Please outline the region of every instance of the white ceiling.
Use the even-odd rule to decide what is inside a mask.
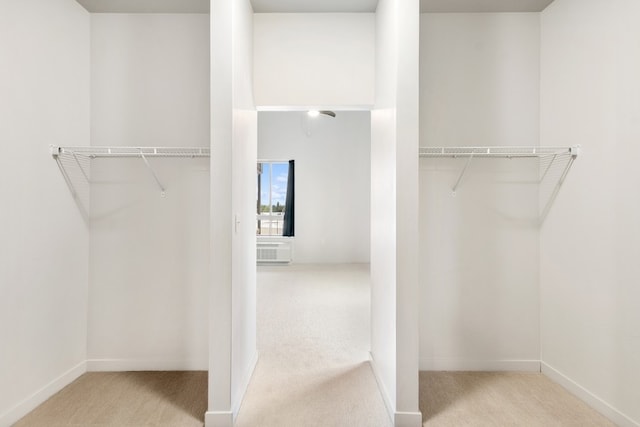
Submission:
[[[90,12],[95,13],[209,13],[209,6],[210,0],[76,0]]]
[[[545,9],[553,0],[420,0],[421,12],[446,12],[451,13],[464,12],[468,13],[485,12],[539,12]]]
[[[208,13],[210,0],[76,0],[89,11],[95,13]],[[375,12],[379,0],[251,0],[255,13],[305,13],[338,12]],[[554,0],[420,0],[421,12],[540,12]]]
[[[95,13],[208,13],[210,0],[76,0],[90,12]],[[251,0],[255,13],[305,13],[338,12],[375,12],[379,0]]]
[[[332,12],[336,13],[347,12],[375,12],[379,0],[284,0],[251,0],[255,14],[256,13],[320,13],[324,12],[328,13]]]

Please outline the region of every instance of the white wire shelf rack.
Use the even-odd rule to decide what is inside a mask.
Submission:
[[[557,168],[560,172],[555,174],[559,179],[552,182],[549,196],[540,214],[540,224],[544,221],[564,182],[575,160],[581,153],[580,145],[567,146],[569,147],[513,146],[474,147],[468,146],[446,147],[419,147],[419,158],[462,158],[467,160],[452,188],[452,195],[455,196],[462,181],[466,174],[473,159],[478,158],[536,158],[540,159],[540,173],[539,184],[550,181],[548,177],[554,174],[549,172]]]
[[[565,155],[578,156],[580,149],[579,145],[568,147],[518,147],[514,146],[474,147],[420,147],[419,152],[420,157],[424,158],[435,157],[448,157],[455,158],[462,157],[517,158],[543,157],[558,155]]]
[[[189,157],[193,158],[198,157],[210,157],[210,149],[202,147],[104,147],[82,146],[51,146],[51,152],[54,157],[65,154],[95,158],[124,157]]]
[[[153,158],[199,158],[210,157],[210,148],[200,147],[130,147],[108,146],[62,146],[50,145],[50,151],[52,156],[56,161],[75,199],[80,199],[78,185],[74,185],[74,178],[69,171],[73,169],[77,173],[73,176],[79,176],[86,184],[90,184],[90,166],[91,160],[101,158],[140,158],[152,176],[161,192],[162,197],[166,197],[166,190],[148,159]],[[86,218],[86,206],[84,212]]]

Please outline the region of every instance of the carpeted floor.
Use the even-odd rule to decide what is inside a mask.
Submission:
[[[390,427],[391,423],[368,362],[370,325],[369,278],[367,266],[292,266],[260,268],[258,275],[258,342],[260,358],[236,422],[236,427]],[[121,373],[87,373],[21,420],[15,427],[202,427],[207,403],[207,372],[125,372]],[[611,427],[611,423],[559,386],[540,374],[421,372],[420,377],[420,406],[425,427],[492,426],[594,426]]]
[[[330,266],[295,266],[259,268],[258,276],[258,344],[260,358],[237,419],[236,427],[348,427],[390,427],[391,423],[368,361],[370,326],[370,294],[368,265]]]
[[[575,427],[614,427],[612,423],[560,386],[539,373],[473,372],[420,372],[420,408],[423,415],[423,423],[424,427],[507,426],[540,427],[552,426]]]
[[[207,372],[119,372],[101,373],[93,372],[85,374],[41,405],[17,423],[15,427],[144,427],[202,427],[204,422],[204,414],[207,408]]]

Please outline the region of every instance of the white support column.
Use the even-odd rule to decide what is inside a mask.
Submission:
[[[418,290],[419,276],[419,242],[418,238],[419,216],[419,158],[415,155],[419,146],[419,60],[420,20],[418,0],[397,0],[396,9],[397,52],[396,133],[396,237],[397,241],[396,260],[396,377],[397,385],[395,427],[422,427],[422,418],[419,408],[419,315],[418,308],[419,294]]]
[[[233,423],[231,404],[231,372],[232,312],[231,308],[232,280],[232,233],[233,225],[231,184],[232,180],[232,69],[232,2],[224,0],[211,0],[211,47],[211,161],[210,176],[211,180],[210,195],[211,232],[210,289],[209,320],[210,318],[208,409],[204,423],[208,427],[231,427]]]
[[[209,405],[205,420],[206,427],[232,427],[257,361],[256,342],[256,247],[255,224],[255,172],[257,157],[257,113],[254,106],[252,73],[253,11],[249,0],[212,0],[211,5],[211,127],[211,271],[209,383]]]
[[[376,101],[372,116],[372,145],[371,149],[372,169],[377,173],[372,177],[371,206],[372,349],[371,353],[372,363],[382,394],[395,426],[421,427],[422,419],[418,404],[419,350],[418,321],[418,176],[419,86],[419,2],[415,0],[380,0],[376,15]]]

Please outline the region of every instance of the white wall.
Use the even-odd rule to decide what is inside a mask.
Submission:
[[[396,128],[395,105],[395,83],[396,79],[395,60],[396,42],[392,10],[393,2],[382,0],[378,6],[376,16],[376,107],[371,113],[371,225],[371,250],[370,263],[371,285],[371,350],[372,364],[380,388],[392,417],[395,415],[396,375],[396,320],[395,316],[396,306],[395,260],[396,250],[396,217],[395,202],[396,198],[395,133]]]
[[[543,371],[585,399],[621,426],[640,425],[640,380],[639,289],[640,266],[637,261],[640,250],[640,229],[636,221],[640,216],[637,189],[640,176],[636,161],[640,156],[640,104],[640,52],[638,44],[640,37],[640,4],[634,0],[556,0],[542,15],[542,66],[541,143],[547,145],[583,144],[583,153],[576,161],[541,231],[541,290],[542,318],[541,335]]]
[[[211,4],[211,174],[211,254],[209,336],[209,402],[205,422],[206,426],[232,426],[257,360],[255,318],[256,256],[255,233],[255,175],[257,156],[257,116],[253,102],[251,71],[252,67],[253,15],[249,0],[230,2],[223,0],[213,0]]]
[[[374,101],[375,40],[375,16],[370,13],[343,13],[337,14],[315,13],[305,14],[288,13],[270,14],[256,14],[254,18],[254,80],[256,106],[371,106]]]
[[[473,161],[455,196],[451,191],[466,163],[466,159],[421,159],[420,164],[420,369],[428,370],[539,370],[539,297],[538,184],[538,165],[536,160],[477,159]],[[537,146],[539,141],[539,13],[482,13],[478,14],[423,14],[421,18],[420,101],[420,146],[477,146],[514,145]]]
[[[174,369],[207,369],[209,241],[209,176],[207,159],[149,159],[163,185],[167,188],[165,199],[141,159],[100,159],[92,162],[90,276],[88,343],[89,370]],[[209,146],[209,16],[204,14],[92,14],[91,19],[91,144],[97,146]]]
[[[421,79],[420,83],[420,142],[424,146],[538,145],[539,136],[539,60],[540,34],[538,13],[429,13],[421,15],[420,56]]]
[[[126,14],[91,14],[91,47],[92,51],[91,136],[93,145],[152,146],[208,146],[209,136],[209,28],[209,14]]]
[[[239,221],[234,226],[232,300],[231,406],[234,417],[238,414],[244,395],[257,361],[256,330],[256,249],[255,226],[257,139],[257,132],[258,119],[254,104],[253,89],[253,12],[250,0],[235,2],[233,13],[233,140],[232,202],[234,221]],[[217,221],[216,217],[212,215],[212,221]]]
[[[376,100],[371,119],[372,132],[371,153],[371,261],[372,363],[386,404],[396,426],[421,426],[422,420],[418,405],[418,238],[416,231],[418,227],[418,108],[419,6],[418,1],[380,0],[376,14]]]
[[[86,355],[86,332],[89,234],[88,229],[55,162],[49,153],[49,144],[89,144],[89,14],[73,0],[10,0],[0,2],[0,140],[3,152],[0,169],[0,192],[2,199],[0,237],[0,368],[0,426],[8,426],[84,372]]]
[[[335,118],[322,115],[314,118],[309,117],[306,112],[259,112],[258,117],[258,159],[294,160],[296,164],[295,175],[295,240],[293,261],[297,263],[368,263],[370,254],[370,156],[371,128],[369,111],[338,111]]]

